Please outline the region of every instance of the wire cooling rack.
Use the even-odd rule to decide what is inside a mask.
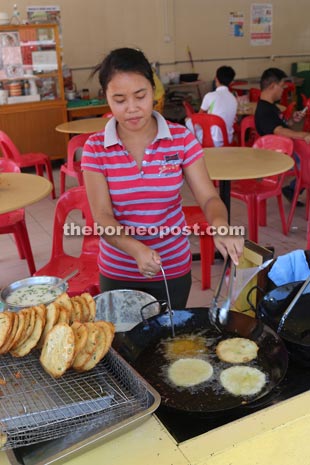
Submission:
[[[92,371],[80,373],[69,370],[60,378],[54,379],[47,374],[41,366],[36,353],[23,358],[13,358],[9,355],[0,356],[0,445],[1,450],[15,448],[57,438],[70,433],[75,430],[102,425],[109,427],[135,415],[149,408],[149,394],[148,387],[130,366],[111,348],[108,354]]]

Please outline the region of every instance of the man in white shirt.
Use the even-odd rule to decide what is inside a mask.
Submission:
[[[235,76],[235,71],[230,66],[222,66],[217,69],[215,80],[216,91],[207,93],[204,97],[201,104],[200,113],[206,112],[207,113],[219,116],[225,121],[226,125],[229,142],[231,143],[233,138],[233,126],[237,110],[237,100],[229,90],[228,86],[233,80]],[[223,146],[223,139],[222,134],[219,128],[215,126],[211,128],[211,132],[215,147]],[[201,144],[202,140],[202,128],[196,128],[196,136]],[[193,128],[191,120],[187,118],[186,125],[193,133]]]

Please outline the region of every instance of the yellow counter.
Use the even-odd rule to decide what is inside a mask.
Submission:
[[[243,465],[271,465],[294,465],[298,463],[305,465],[310,464],[310,393],[307,392],[288,400],[184,442],[178,445],[157,418],[155,414],[138,426],[110,440],[88,448],[63,461],[66,465],[95,465],[103,462],[110,465]],[[0,465],[10,465],[6,455],[2,452],[0,458]]]

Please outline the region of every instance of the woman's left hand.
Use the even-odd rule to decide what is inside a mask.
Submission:
[[[236,266],[239,264],[239,257],[242,255],[244,246],[244,238],[241,236],[223,236],[215,235],[214,240],[215,246],[225,259],[228,254]]]

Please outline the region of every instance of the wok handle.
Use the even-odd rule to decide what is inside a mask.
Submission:
[[[148,306],[153,305],[156,303],[159,303],[160,305],[160,310],[158,314],[159,315],[165,313],[165,312],[167,309],[167,301],[161,300],[155,300],[148,303],[141,307],[140,312],[142,320],[142,321],[144,324],[148,324],[147,318],[145,317],[144,312],[144,311]]]
[[[258,319],[259,317],[258,307],[255,307],[251,300],[251,294],[256,290],[261,291],[259,292],[264,293],[264,290],[260,287],[256,285],[255,284],[248,292],[246,298],[247,302],[249,305],[251,309],[255,314]]]

